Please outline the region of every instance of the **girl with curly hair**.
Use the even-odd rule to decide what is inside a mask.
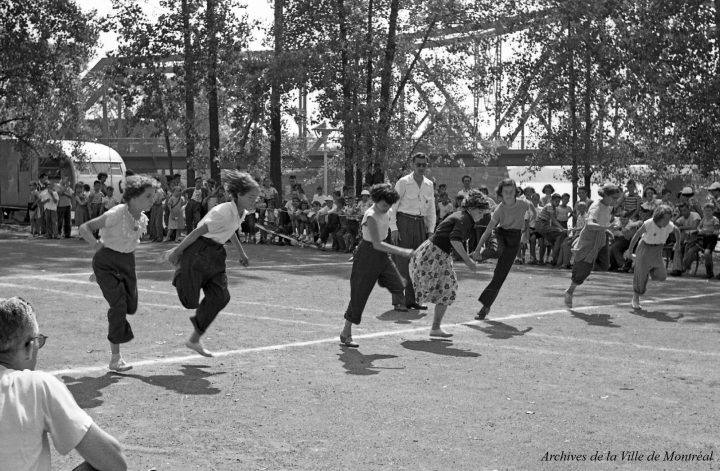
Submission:
[[[135,269],[135,257],[134,252],[148,226],[148,217],[143,213],[152,207],[156,184],[155,180],[144,176],[131,176],[126,178],[126,187],[122,203],[113,207],[101,215],[81,225],[79,229],[79,235],[90,244],[95,251],[92,262],[94,277],[110,307],[108,311],[108,337],[111,347],[111,359],[108,369],[119,372],[126,371],[133,368],[124,361],[120,353],[120,344],[129,342],[134,336],[126,316],[136,313],[138,302],[137,279]],[[99,239],[95,238],[93,231],[99,231]]]

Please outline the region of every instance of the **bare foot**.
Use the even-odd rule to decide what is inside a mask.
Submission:
[[[453,336],[453,334],[445,332],[443,329],[439,328],[437,329],[433,329],[431,330],[429,335],[432,337],[448,338]]]
[[[194,343],[189,340],[184,344],[190,349],[193,350],[199,354],[206,357],[214,357],[213,353],[209,351],[203,346],[201,342]]]
[[[572,308],[573,306],[573,294],[571,293],[565,292],[564,295],[564,301],[567,308]]]

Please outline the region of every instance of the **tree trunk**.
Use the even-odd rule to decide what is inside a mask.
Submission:
[[[373,10],[374,6],[373,0],[368,0],[368,17],[366,37],[366,47],[365,56],[366,62],[366,104],[363,115],[363,126],[365,130],[365,147],[364,152],[367,169],[365,178],[367,183],[372,183],[372,176],[369,171],[369,165],[373,160],[373,133],[369,131],[374,121],[373,84],[373,24],[372,24],[374,12]]]
[[[590,189],[590,181],[592,173],[593,156],[592,139],[592,125],[591,107],[593,90],[591,73],[592,71],[592,58],[588,43],[586,41],[585,46],[585,87],[584,102],[585,124],[584,147],[584,180],[586,188]]]
[[[174,174],[173,163],[173,158],[170,139],[170,134],[166,120],[163,120],[163,131],[167,154],[169,162],[169,166],[170,174]]]
[[[220,145],[219,126],[218,94],[217,89],[217,49],[218,45],[216,21],[216,11],[215,0],[207,0],[206,22],[207,32],[209,37],[208,48],[208,93],[209,133],[210,175],[216,182],[220,182],[220,170],[218,154]]]
[[[283,42],[283,8],[284,0],[275,0],[274,7],[274,54],[276,71],[272,76],[272,87],[270,100],[271,124],[270,174],[271,179],[278,193],[281,202],[283,198],[283,192],[281,166],[281,141],[282,137],[281,114],[281,85],[278,71]]]
[[[350,187],[354,187],[354,129],[352,111],[352,85],[348,68],[349,64],[348,51],[347,17],[345,7],[344,0],[337,0],[337,15],[339,26],[341,61],[340,68],[343,100],[342,105],[343,137],[344,159],[344,184]]]
[[[383,68],[381,72],[381,87],[379,99],[379,116],[377,136],[377,152],[373,164],[373,183],[379,183],[384,181],[384,165],[387,161],[387,155],[391,113],[391,100],[392,72],[396,49],[396,44],[397,24],[399,8],[399,0],[391,0],[390,7],[388,34],[383,64]]]
[[[574,33],[571,20],[568,23],[568,52],[569,56],[568,61],[568,89],[570,136],[570,149],[572,160],[572,192],[573,206],[577,200],[578,172],[577,147],[577,125],[576,92],[577,82],[575,66],[574,49]]]
[[[184,125],[186,146],[186,166],[187,174],[186,179],[188,188],[193,187],[195,178],[194,162],[195,150],[195,136],[194,125],[195,113],[194,102],[195,92],[194,63],[194,54],[192,46],[192,32],[190,28],[190,13],[188,3],[189,0],[182,0],[183,37],[184,39],[184,62],[185,84],[185,121]]]

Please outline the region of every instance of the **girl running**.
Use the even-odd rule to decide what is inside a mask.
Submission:
[[[134,336],[126,316],[136,313],[138,302],[137,279],[135,271],[135,259],[134,252],[142,236],[146,231],[149,219],[142,213],[152,207],[155,190],[155,180],[142,176],[131,176],[126,178],[126,189],[123,196],[123,203],[115,206],[101,215],[81,225],[78,232],[95,250],[92,262],[94,277],[110,307],[108,311],[108,338],[111,348],[110,370],[122,372],[133,368],[125,362],[120,353],[120,344],[129,342]],[[96,239],[93,232],[99,231],[100,238]]]
[[[599,189],[598,194],[601,199],[592,203],[588,211],[584,226],[573,245],[575,260],[572,271],[571,284],[564,294],[566,307],[573,308],[573,297],[576,287],[582,284],[590,274],[599,255],[607,260],[608,255],[605,249],[607,238],[606,232],[611,225],[613,208],[618,204],[622,193],[616,185],[607,182]]]
[[[632,307],[636,310],[641,309],[640,302],[640,296],[645,294],[648,280],[651,276],[654,280],[663,281],[667,278],[665,264],[663,258],[663,248],[670,234],[674,233],[675,237],[674,252],[680,249],[680,230],[671,222],[672,210],[669,206],[661,205],[655,209],[652,219],[647,219],[633,237],[628,248],[624,254],[625,260],[631,260],[633,250],[636,243],[640,240],[636,253],[633,278],[633,292]]]
[[[392,294],[399,295],[404,294],[405,283],[388,254],[411,257],[414,250],[401,248],[383,241],[387,238],[390,225],[388,210],[399,200],[399,195],[391,185],[383,183],[374,185],[370,190],[371,198],[374,203],[364,214],[361,224],[362,234],[362,239],[355,252],[350,280],[350,300],[344,316],[345,322],[340,338],[341,344],[348,347],[358,347],[357,343],[352,340],[352,324],[360,325],[362,313],[376,281],[382,287],[387,288]]]
[[[239,261],[242,266],[248,266],[248,259],[237,237],[237,233],[248,211],[254,211],[256,201],[259,195],[259,185],[249,174],[237,171],[228,171],[223,178],[226,189],[232,200],[213,207],[199,222],[196,229],[190,232],[176,248],[169,251],[167,256],[170,263],[178,266],[173,282],[181,302],[186,309],[196,309],[195,315],[190,318],[195,330],[186,342],[187,347],[206,357],[214,355],[201,344],[201,337],[208,329],[217,315],[230,302],[230,296],[227,286],[225,244],[229,239],[241,255]],[[200,301],[200,290],[204,292],[204,298]]]
[[[474,319],[479,320],[485,319],[501,288],[512,266],[520,245],[521,233],[525,226],[525,216],[528,211],[532,220],[537,217],[536,207],[531,201],[517,199],[517,187],[514,180],[507,178],[499,183],[496,192],[497,196],[502,198],[502,202],[497,207],[493,213],[490,223],[480,239],[472,257],[476,260],[480,258],[485,244],[495,228],[500,253],[496,267],[491,281],[479,297],[482,307]]]
[[[437,227],[434,234],[417,249],[409,264],[409,271],[416,295],[416,302],[420,304],[428,302],[435,304],[434,318],[430,333],[431,337],[447,338],[453,335],[444,331],[441,327],[441,323],[447,309],[456,299],[458,284],[453,265],[453,248],[457,252],[470,270],[476,271],[477,267],[465,250],[465,243],[475,229],[475,223],[480,221],[489,208],[489,204],[482,193],[476,190],[470,190],[464,201],[464,207],[448,216]]]

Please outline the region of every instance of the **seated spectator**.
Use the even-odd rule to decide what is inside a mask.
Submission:
[[[714,210],[713,212],[714,216],[720,218],[720,182],[713,182],[708,188],[710,202],[712,202],[714,206]]]
[[[298,230],[298,237],[300,241],[307,242],[311,241],[310,229],[309,224],[309,219],[308,215],[310,211],[310,204],[306,201],[301,201],[298,209],[295,214]]]
[[[703,212],[703,208],[699,203],[694,197],[695,194],[693,189],[690,187],[684,187],[678,194],[678,204],[684,202],[689,206],[690,210],[695,212],[701,215]]]
[[[637,219],[631,219],[626,216],[627,212],[623,209],[621,209],[622,214],[619,218],[619,225],[610,228],[613,233],[613,239],[610,245],[610,271],[619,271],[628,272],[632,267],[632,260],[625,260],[624,255],[625,251],[629,248],[632,238],[635,234],[642,226],[645,220],[651,217],[653,214],[642,208],[640,208]]]
[[[655,209],[660,206],[661,202],[660,200],[656,198],[657,193],[654,187],[650,186],[646,186],[643,191],[643,200],[641,204],[641,207],[654,214]]]
[[[318,202],[321,206],[324,202],[325,196],[323,192],[323,188],[322,186],[318,186],[314,195],[313,194],[312,202]]]
[[[320,227],[318,217],[321,208],[321,204],[317,201],[313,201],[310,209],[307,215],[308,218],[309,234],[311,241],[316,243],[319,239],[320,233]]]
[[[689,205],[685,202],[681,202],[677,207],[679,215],[673,222],[680,231],[681,235],[680,246],[679,250],[675,251],[673,255],[673,269],[670,274],[672,276],[682,276],[683,272],[689,271],[692,263],[698,255],[698,251],[702,249],[702,245],[697,233],[697,228],[702,218],[698,213],[691,211]]]
[[[640,206],[643,198],[637,193],[637,183],[631,179],[627,181],[626,186],[627,192],[623,194],[622,198],[618,204],[618,206],[622,208],[625,217],[629,219],[636,219],[638,215]]]
[[[364,214],[373,204],[372,200],[370,198],[370,190],[362,190],[361,195],[361,199],[358,203],[358,206],[359,213],[362,217]]]
[[[48,434],[52,436],[53,446],[63,456],[74,449],[96,470],[104,471],[127,470],[127,465],[118,441],[97,426],[89,415],[80,408],[65,385],[55,377],[47,373],[35,371],[39,352],[48,338],[40,333],[34,311],[29,303],[17,297],[0,300],[0,469],[14,471],[51,470],[51,458]]]

